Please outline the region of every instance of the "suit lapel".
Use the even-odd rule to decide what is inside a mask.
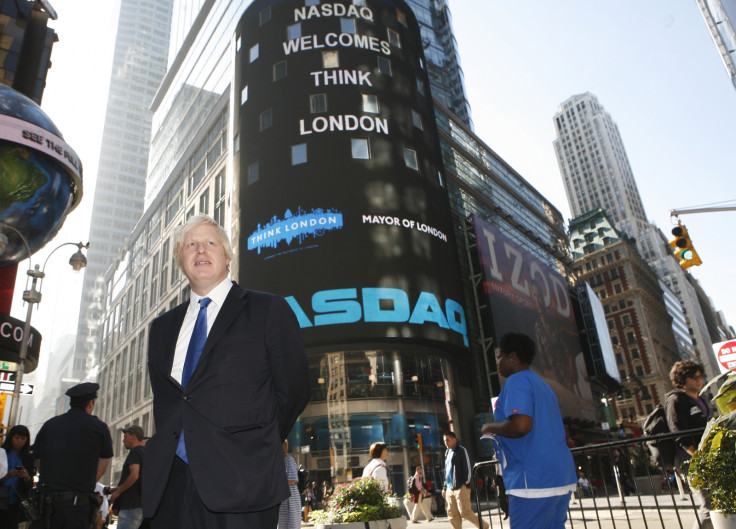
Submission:
[[[233,283],[233,287],[230,290],[210,330],[201,355],[191,379],[196,378],[197,371],[217,343],[226,333],[248,302],[247,294],[246,290]]]

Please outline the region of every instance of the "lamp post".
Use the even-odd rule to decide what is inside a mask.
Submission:
[[[40,292],[45,274],[45,267],[50,257],[59,249],[68,245],[77,246],[77,250],[70,259],[69,263],[76,272],[87,266],[87,260],[81,250],[89,248],[89,244],[67,242],[58,246],[48,254],[42,268],[37,264],[34,268],[30,268],[31,253],[27,241],[19,231],[10,225],[0,222],[0,227],[8,228],[15,232],[25,245],[29,258],[29,268],[26,273],[31,279],[31,285],[29,289],[24,291],[22,299],[28,304],[27,314],[23,329],[23,334],[18,359],[18,368],[16,374],[8,424],[15,425],[18,413],[20,391],[25,370],[25,362],[27,355],[30,334],[33,305],[40,303],[42,297]],[[7,243],[7,237],[0,231],[0,255],[4,251]]]

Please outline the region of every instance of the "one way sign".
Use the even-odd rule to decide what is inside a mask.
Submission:
[[[4,382],[0,382],[0,392],[7,393],[13,393],[15,385],[13,382],[6,382],[2,381]],[[20,389],[20,395],[33,395],[34,384],[30,384],[22,383]]]

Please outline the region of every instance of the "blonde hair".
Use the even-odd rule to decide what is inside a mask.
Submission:
[[[183,243],[184,239],[188,233],[197,228],[204,225],[209,225],[215,229],[219,242],[223,245],[226,257],[231,262],[234,258],[234,253],[228,236],[222,227],[210,216],[203,214],[199,214],[193,216],[175,230],[174,237],[174,245],[173,254],[177,264],[181,269],[181,256]]]

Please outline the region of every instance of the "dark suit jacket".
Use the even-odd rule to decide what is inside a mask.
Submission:
[[[289,496],[281,444],[309,400],[308,364],[298,323],[291,309],[282,297],[267,293],[245,290],[234,283],[212,326],[197,366],[185,390],[170,376],[177,339],[188,305],[184,303],[154,320],[149,333],[149,372],[153,394],[153,407],[156,433],[146,446],[145,473],[142,484],[144,517],[151,517],[156,513],[166,486],[181,431],[185,432],[186,447],[191,473],[202,501],[211,511],[228,513],[260,511],[276,505]]]

